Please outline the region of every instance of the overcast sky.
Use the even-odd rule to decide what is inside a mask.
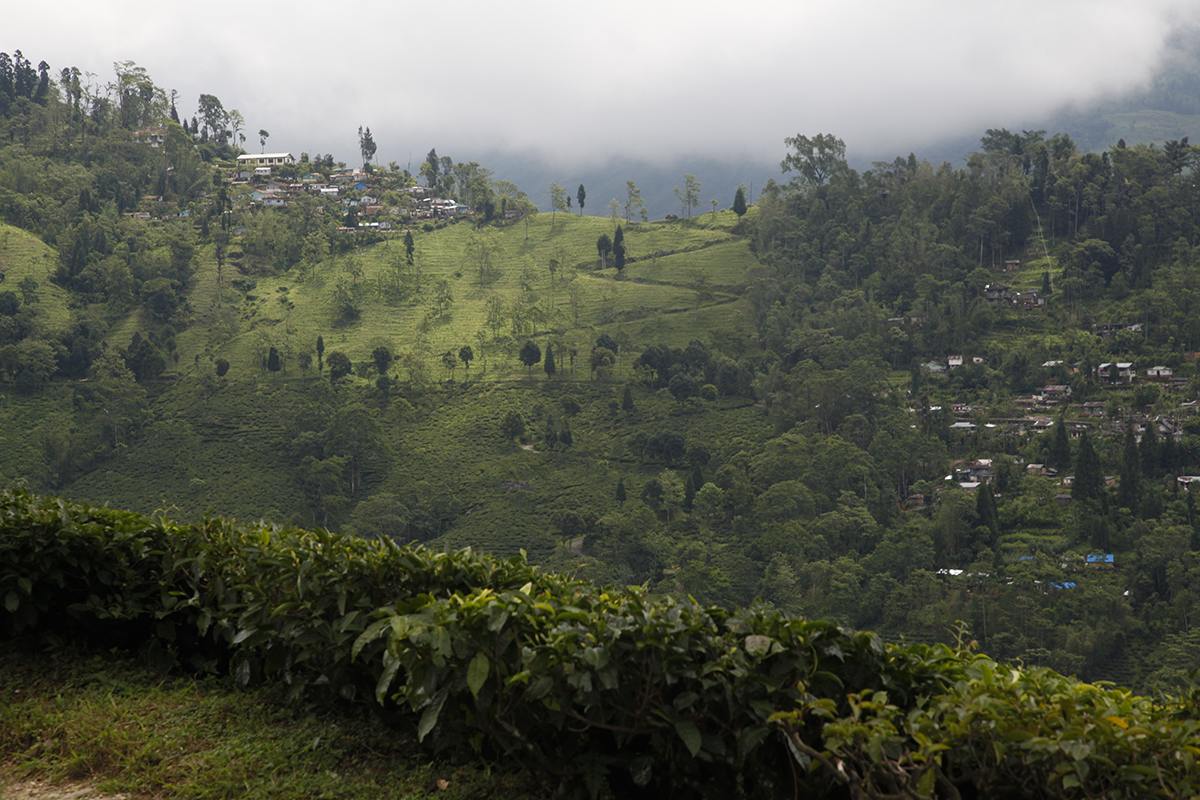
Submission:
[[[332,152],[336,159],[356,163],[358,126],[370,126],[378,146],[377,161],[419,162],[431,147],[460,160],[498,147],[578,165],[614,156],[649,161],[694,156],[780,160],[785,136],[826,132],[845,139],[851,157],[890,156],[939,140],[1001,126],[1017,129],[1067,104],[1082,104],[1144,84],[1160,61],[1171,30],[1200,22],[1200,0],[745,0],[720,4],[706,0],[611,0],[605,4],[536,0],[461,0],[441,3],[364,0],[345,6],[325,2],[168,4],[121,5],[97,0],[60,0],[44,7],[27,2],[6,10],[4,49],[59,69],[73,65],[109,81],[114,60],[134,60],[164,89],[178,89],[180,114],[193,115],[199,93],[212,93],[246,118],[248,151],[258,152],[257,129],[270,130],[267,151]]]

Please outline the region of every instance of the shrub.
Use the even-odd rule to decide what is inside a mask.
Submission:
[[[942,645],[896,645],[825,622],[789,618],[768,608],[722,609],[540,573],[518,556],[504,562],[465,551],[453,554],[328,533],[206,519],[194,526],[13,491],[0,493],[0,637],[33,630],[48,636],[100,636],[106,644],[138,648],[150,661],[222,672],[241,685],[265,679],[286,681],[293,697],[307,691],[352,701],[379,702],[411,713],[420,738],[442,747],[467,745],[520,759],[567,794],[584,787],[595,797],[606,786],[618,796],[722,797],[750,796],[1190,796],[1196,792],[1197,695],[1156,704],[1110,687],[1092,687],[1043,669],[1019,670]]]

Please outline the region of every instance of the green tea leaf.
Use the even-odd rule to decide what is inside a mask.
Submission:
[[[426,736],[432,731],[435,726],[447,696],[447,689],[444,688],[437,693],[432,701],[425,709],[419,722],[418,729],[418,739],[423,742]]]
[[[700,752],[702,741],[702,737],[697,727],[689,721],[685,720],[680,720],[675,723],[675,730],[684,742],[692,756],[694,757]]]
[[[471,660],[467,673],[467,684],[473,696],[477,698],[479,693],[487,679],[490,667],[490,662],[486,654],[480,652]]]

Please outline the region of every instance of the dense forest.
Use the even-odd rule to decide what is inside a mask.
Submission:
[[[989,655],[1150,690],[1180,686],[1200,649],[1191,621],[1200,603],[1200,522],[1186,477],[1200,474],[1195,353],[1200,348],[1196,169],[1200,151],[1183,139],[1082,152],[1067,132],[988,130],[964,167],[931,164],[914,154],[856,172],[835,134],[798,135],[783,142],[781,174],[755,197],[705,198],[697,175],[680,181],[681,219],[641,221],[636,185],[603,216],[583,216],[605,201],[552,184],[550,213],[538,213],[535,190],[493,180],[487,168],[430,152],[417,174],[376,164],[370,129],[360,130],[361,169],[308,153],[264,176],[238,174],[245,120],[206,93],[191,118],[133,62],[121,62],[106,85],[72,67],[57,72],[18,53],[0,56],[0,374],[4,386],[0,478],[46,492],[149,511],[167,505],[198,518],[209,510],[398,540],[515,554],[590,578],[731,606],[760,598],[786,613],[833,620],[920,642],[944,641],[962,619]]]

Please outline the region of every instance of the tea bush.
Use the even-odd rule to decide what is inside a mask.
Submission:
[[[1114,797],[1177,796],[1195,793],[1197,695],[1159,703],[1107,686],[1090,686],[1043,669],[1021,670],[942,645],[897,645],[829,622],[795,619],[766,608],[723,609],[541,573],[518,556],[504,561],[464,551],[451,553],[261,524],[241,527],[212,517],[191,525],[104,508],[97,509],[14,490],[0,493],[0,638],[34,630],[51,639],[89,636],[140,650],[153,663],[222,672],[241,685],[266,680],[285,681],[291,696],[321,694],[355,702],[378,702],[436,747],[464,747],[518,759],[550,783],[556,796],[612,791],[624,797],[956,797],[971,796]]]

